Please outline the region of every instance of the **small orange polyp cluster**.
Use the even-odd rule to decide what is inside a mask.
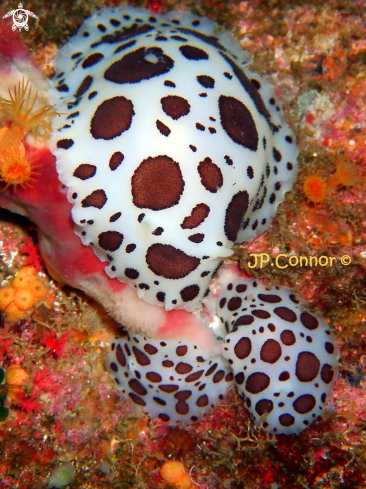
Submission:
[[[7,368],[5,375],[5,382],[8,386],[7,397],[12,401],[17,400],[21,396],[23,391],[24,391],[23,386],[28,383],[29,379],[29,375],[27,371],[18,365],[12,365]]]
[[[309,175],[303,182],[303,192],[309,201],[317,204],[322,203],[326,200],[330,193],[330,191],[335,191],[338,186],[351,187],[357,183],[358,175],[356,166],[352,163],[346,160],[341,155],[336,163],[336,171],[326,180],[317,175]]]
[[[327,182],[331,188],[335,188],[338,186],[342,186],[349,187],[355,185],[357,182],[358,176],[356,168],[354,164],[341,158],[336,164],[336,172],[330,176]]]
[[[31,178],[31,166],[26,157],[26,152],[23,143],[21,142],[17,145],[13,146],[7,139],[7,134],[11,131],[9,127],[5,126],[0,129],[0,149],[1,153],[0,158],[0,162],[1,180],[7,183],[7,186],[12,185],[19,185],[24,186]]]
[[[0,309],[3,313],[8,321],[15,322],[25,318],[28,311],[40,301],[46,297],[49,289],[40,278],[33,266],[28,266],[19,270],[10,285],[4,286],[0,288]]]
[[[324,202],[327,197],[329,193],[329,189],[324,179],[316,175],[312,175],[307,177],[303,183],[303,190],[305,194],[309,201],[316,203],[320,203]]]
[[[192,486],[190,477],[184,466],[181,462],[172,460],[164,463],[160,470],[160,474],[164,481],[170,485],[174,486],[177,489],[188,489]]]
[[[27,186],[32,179],[32,162],[28,161],[23,141],[27,134],[30,133],[36,138],[48,138],[51,129],[49,117],[56,114],[51,105],[44,105],[37,109],[35,109],[38,93],[31,97],[32,89],[29,80],[25,83],[25,77],[13,90],[9,90],[9,99],[0,97],[0,121],[4,121],[7,125],[0,128],[0,181],[7,183],[6,187],[13,185]]]

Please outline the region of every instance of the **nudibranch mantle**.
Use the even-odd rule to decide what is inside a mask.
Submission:
[[[269,83],[247,69],[245,55],[228,33],[216,34],[216,24],[189,14],[170,13],[166,16],[156,16],[145,10],[106,8],[84,22],[79,31],[60,51],[55,62],[56,73],[53,82],[57,96],[57,109],[64,117],[55,119],[51,149],[56,156],[59,178],[67,187],[76,232],[84,244],[90,246],[101,260],[108,262],[105,273],[135,288],[139,297],[149,303],[164,307],[168,311],[176,308],[194,311],[206,296],[211,279],[223,259],[231,255],[233,243],[250,239],[266,229],[285,192],[290,189],[296,175],[297,149],[294,136],[282,116],[282,107]]]

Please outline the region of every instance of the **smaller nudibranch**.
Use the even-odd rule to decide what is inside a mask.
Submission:
[[[41,105],[38,109],[35,108],[38,96],[38,91],[32,98],[32,87],[29,81],[25,82],[25,77],[15,86],[12,91],[8,90],[9,98],[0,97],[0,122],[4,121],[11,124],[0,127],[0,180],[6,183],[6,188],[11,185],[18,186],[16,185],[24,186],[29,185],[34,169],[31,161],[28,161],[26,152],[23,141],[28,133],[32,134],[35,139],[47,139],[51,131],[50,117],[57,114],[52,105]]]

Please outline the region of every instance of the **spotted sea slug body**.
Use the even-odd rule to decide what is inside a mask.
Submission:
[[[289,434],[302,431],[321,413],[337,378],[337,369],[338,351],[334,336],[322,320],[304,309],[306,303],[297,299],[290,290],[277,286],[269,289],[256,280],[243,278],[230,267],[221,273],[218,279],[221,289],[215,307],[221,323],[224,327],[224,356],[229,362],[235,374],[235,380],[239,393],[245,400],[245,405],[257,425],[262,422],[264,427],[270,426],[271,432]]]
[[[318,325],[308,334],[298,306],[292,302],[291,314],[283,313],[258,295],[254,310],[252,294],[246,294],[245,287],[254,287],[235,266],[217,271],[236,243],[250,239],[267,229],[278,205],[296,177],[298,152],[293,134],[284,120],[281,106],[270,84],[248,69],[246,56],[229,33],[219,32],[215,23],[183,12],[157,16],[145,10],[105,8],[84,22],[77,33],[60,51],[56,59],[51,102],[62,116],[54,119],[50,148],[56,158],[57,173],[72,206],[73,229],[89,253],[78,250],[76,256],[87,256],[96,274],[58,245],[54,219],[39,214],[32,217],[42,226],[40,246],[49,265],[53,256],[62,256],[57,265],[65,281],[96,297],[128,331],[113,342],[105,365],[136,408],[169,423],[194,422],[223,397],[235,381],[256,423],[264,420],[275,434],[299,432],[320,414],[336,377],[337,348],[325,324],[313,315],[307,324]],[[262,293],[279,297],[290,311],[287,291]],[[105,265],[105,272],[90,258],[90,248]],[[315,350],[316,336],[321,341],[329,334],[328,345]],[[215,332],[209,318],[217,318],[225,327]],[[288,343],[291,333],[295,339],[294,347]],[[209,290],[213,277],[217,286]]]
[[[135,287],[140,298],[169,310],[181,307],[191,312],[202,302],[213,274],[223,259],[232,254],[233,243],[251,238],[266,228],[285,192],[290,189],[295,173],[297,150],[292,132],[282,118],[280,105],[268,83],[246,69],[243,54],[228,34],[214,36],[216,24],[189,14],[153,16],[147,11],[105,9],[83,23],[76,36],[61,49],[56,62],[54,83],[59,95],[57,109],[65,115],[55,120],[51,147],[57,158],[57,169],[61,180],[68,188],[68,198],[73,205],[72,214],[77,233],[84,244],[92,246],[95,253],[106,263],[107,274]]]

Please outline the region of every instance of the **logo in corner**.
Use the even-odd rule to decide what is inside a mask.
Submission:
[[[29,30],[28,21],[28,17],[30,16],[37,19],[39,18],[32,12],[28,10],[23,9],[23,6],[20,2],[17,9],[9,12],[5,15],[3,17],[4,19],[9,17],[12,16],[13,18],[13,23],[12,30],[14,31],[19,28],[19,32],[23,27],[27,32]]]

